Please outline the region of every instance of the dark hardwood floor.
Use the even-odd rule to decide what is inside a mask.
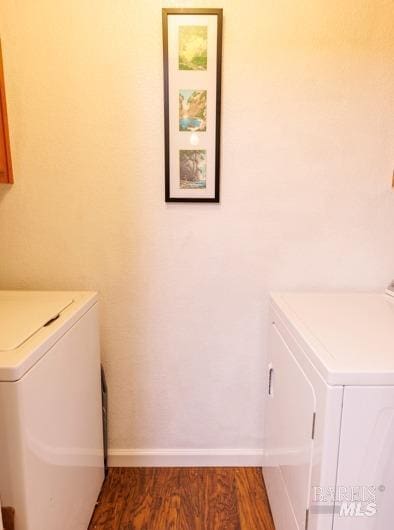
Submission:
[[[260,468],[111,468],[105,482],[88,530],[274,530],[261,470]]]

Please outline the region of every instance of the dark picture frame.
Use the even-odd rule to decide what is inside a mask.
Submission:
[[[223,9],[165,8],[162,11],[163,35],[164,100],[165,164],[165,202],[220,202],[220,146],[222,39]]]

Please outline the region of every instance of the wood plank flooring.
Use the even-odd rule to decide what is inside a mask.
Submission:
[[[9,507],[3,507],[2,506],[1,511],[3,526],[4,530],[15,530],[14,518],[15,516],[15,511],[13,508]]]
[[[274,530],[273,524],[262,475],[261,468],[111,468],[105,482],[88,530]]]

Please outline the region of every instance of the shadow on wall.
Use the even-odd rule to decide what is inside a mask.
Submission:
[[[7,194],[10,190],[11,191],[12,184],[0,184],[0,203]]]

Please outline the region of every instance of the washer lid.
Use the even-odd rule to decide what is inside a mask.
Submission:
[[[57,317],[64,309],[73,303],[72,293],[62,292],[16,291],[0,291],[0,352],[15,350],[42,328],[50,321]]]
[[[15,382],[19,380],[48,353],[52,351],[52,347],[58,343],[97,302],[97,293],[86,291],[0,291],[0,382]]]

